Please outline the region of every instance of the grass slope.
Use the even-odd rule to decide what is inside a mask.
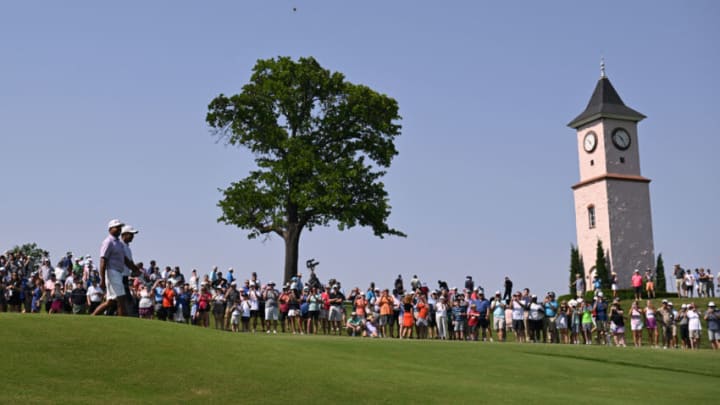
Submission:
[[[673,402],[707,403],[716,398],[720,366],[720,354],[706,350],[695,352],[576,346],[420,341],[377,340],[314,336],[236,334],[176,324],[125,318],[4,314],[0,318],[5,374],[0,380],[1,403],[122,403],[233,402],[250,400],[261,403],[300,402],[426,403],[515,402],[561,401],[586,403]]]

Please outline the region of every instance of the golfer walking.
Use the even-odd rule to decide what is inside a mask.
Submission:
[[[101,314],[112,304],[116,304],[118,316],[125,316],[127,301],[122,278],[126,263],[129,268],[134,268],[134,264],[126,258],[125,251],[123,244],[119,238],[123,224],[120,220],[114,219],[108,223],[108,230],[109,234],[103,242],[100,251],[100,265],[99,269],[100,277],[100,287],[107,291],[106,297],[106,301],[99,305],[93,313],[93,315]]]

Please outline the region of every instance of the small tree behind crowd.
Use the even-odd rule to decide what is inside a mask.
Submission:
[[[35,264],[40,263],[41,258],[49,256],[49,251],[39,248],[36,243],[27,243],[20,246],[16,246],[9,250],[10,253],[17,255],[21,253],[25,256],[30,258],[31,264]]]
[[[596,275],[600,280],[602,284],[602,287],[606,287],[610,285],[607,265],[607,261],[605,255],[604,249],[601,240],[598,240],[597,244],[596,255],[596,265],[595,263],[596,271]]]
[[[655,288],[657,292],[662,293],[667,292],[666,280],[665,276],[664,263],[662,256],[662,254],[659,254],[657,260],[656,268],[655,272],[656,276],[656,284]]]

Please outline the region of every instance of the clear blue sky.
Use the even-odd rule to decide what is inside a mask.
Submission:
[[[141,229],[133,248],[136,259],[206,272],[214,265],[236,268],[241,277],[258,270],[262,281],[282,278],[284,246],[278,237],[264,243],[247,239],[240,229],[217,223],[219,189],[245,176],[254,164],[246,152],[215,143],[204,121],[208,102],[219,93],[235,94],[246,81],[257,58],[313,56],[325,67],[398,99],[404,131],[397,144],[400,152],[385,180],[393,208],[389,223],[410,237],[378,239],[367,228],[341,232],[334,227],[316,229],[302,237],[300,259],[318,258],[320,277],[336,276],[347,287],[366,287],[371,280],[388,286],[399,272],[408,278],[417,273],[433,287],[439,278],[459,286],[467,274],[489,289],[497,289],[505,275],[536,290],[566,290],[570,244],[575,242],[572,186],[579,179],[575,131],[564,126],[583,110],[597,81],[601,54],[605,56],[608,75],[627,105],[649,116],[639,126],[642,174],[650,179],[656,253],[662,252],[668,266],[677,263],[720,270],[717,203],[720,198],[720,23],[720,3],[713,1],[570,1],[464,2],[368,1],[250,1],[2,2],[0,12],[0,250],[34,240],[57,260],[66,250],[97,256],[107,220],[117,217]]]

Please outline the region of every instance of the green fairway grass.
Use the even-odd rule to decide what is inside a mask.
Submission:
[[[238,334],[173,323],[126,318],[2,313],[0,317],[0,334],[5,370],[0,381],[1,403],[172,403],[185,402],[334,403],[480,403],[492,401],[507,403],[562,403],[625,403],[636,402],[669,403],[715,403],[720,379],[720,354],[709,350],[687,351],[588,346],[374,339],[297,335]]]

